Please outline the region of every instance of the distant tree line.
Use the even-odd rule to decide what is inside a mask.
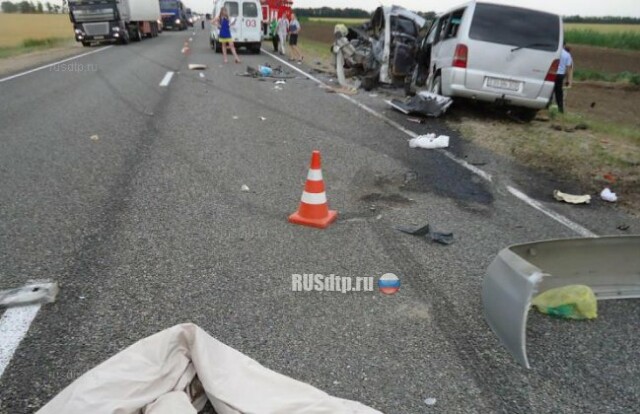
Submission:
[[[2,12],[7,13],[28,13],[32,14],[47,13],[59,13],[63,12],[63,8],[60,5],[52,4],[49,2],[44,3],[44,6],[39,0],[35,5],[33,1],[23,1],[14,3],[10,1],[3,1],[0,5]]]
[[[294,11],[298,17],[320,17],[343,18],[367,18],[371,16],[371,13],[363,9],[347,8],[340,8],[323,7],[319,8],[295,8]]]
[[[632,17],[619,17],[615,16],[593,17],[584,17],[577,15],[573,16],[564,16],[563,18],[564,22],[568,23],[572,23],[607,24],[640,24],[640,18]]]

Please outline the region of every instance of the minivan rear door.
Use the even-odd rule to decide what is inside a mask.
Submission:
[[[476,3],[468,34],[467,44],[468,48],[466,85],[467,89],[480,90],[486,89],[507,94],[516,94],[532,98],[539,96],[549,69],[554,59],[559,58],[561,50],[561,21],[559,15],[515,7],[494,4]]]

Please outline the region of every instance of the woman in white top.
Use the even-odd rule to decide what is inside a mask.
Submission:
[[[279,38],[279,42],[280,54],[286,55],[286,43],[287,35],[289,28],[289,21],[284,13],[278,21],[277,28],[277,33]]]

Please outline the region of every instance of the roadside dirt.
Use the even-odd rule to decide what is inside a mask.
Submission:
[[[638,113],[640,106],[640,87],[638,86],[590,82],[575,83],[573,88],[567,91],[566,106],[568,111],[577,112],[587,117],[606,122],[611,122],[625,124],[636,128],[640,128],[640,119]]]
[[[27,69],[76,55],[90,50],[90,48],[85,48],[75,41],[63,47],[54,48],[6,58],[0,60],[0,76],[9,75]]]
[[[636,51],[629,51],[590,46],[576,45],[571,45],[570,46],[576,69],[588,69],[612,73],[618,73],[626,71],[640,73],[640,52]]]

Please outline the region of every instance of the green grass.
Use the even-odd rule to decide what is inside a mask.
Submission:
[[[308,21],[327,24],[333,25],[341,23],[347,25],[356,25],[361,24],[368,20],[367,18],[346,18],[314,17],[309,17],[305,19]]]
[[[628,83],[634,85],[640,85],[640,73],[635,73],[626,71],[619,73],[610,73],[587,69],[576,69],[574,73],[574,80],[583,81],[593,81],[616,82]]]
[[[569,29],[565,31],[565,41],[570,44],[579,44],[629,50],[640,50],[640,31],[633,31],[605,32],[592,29]]]
[[[300,48],[304,55],[309,55],[310,59],[305,58],[305,60],[319,60],[323,62],[332,62],[333,56],[329,45],[323,42],[316,41],[307,39],[303,37],[299,39]]]
[[[63,38],[49,37],[51,38],[39,39],[27,39],[23,40],[22,44],[18,46],[10,46],[0,47],[0,58],[6,58],[36,51],[44,50],[72,43],[68,38]]]

